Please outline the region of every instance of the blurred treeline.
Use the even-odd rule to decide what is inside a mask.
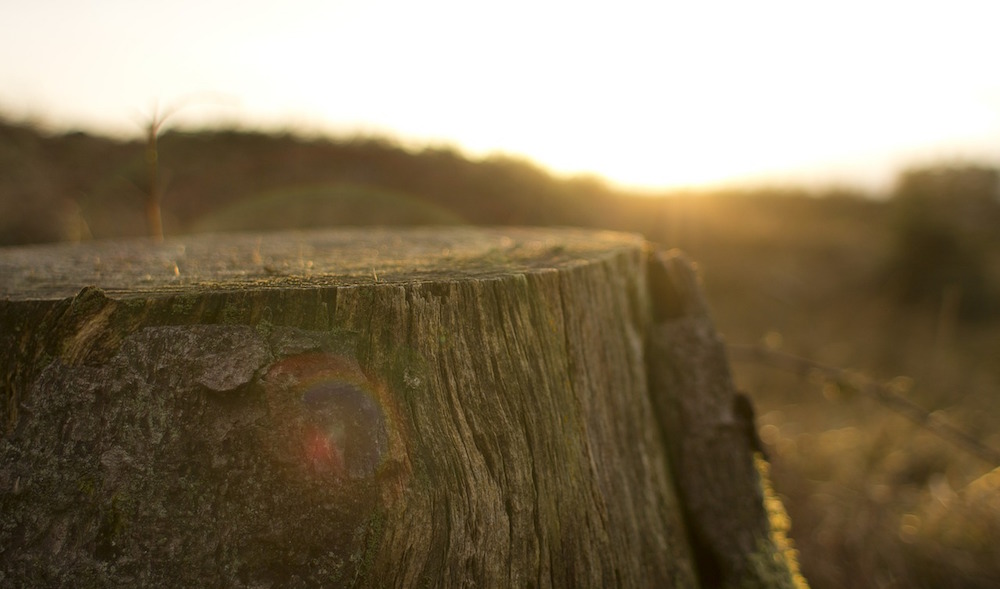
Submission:
[[[294,135],[236,131],[166,132],[151,155],[144,141],[121,141],[82,133],[46,134],[31,126],[0,120],[0,246],[98,238],[136,237],[148,234],[145,201],[154,180],[162,197],[163,230],[167,236],[193,232],[325,227],[343,225],[485,224],[585,226],[638,232],[663,245],[685,247],[697,256],[702,246],[723,251],[749,238],[757,248],[794,247],[864,240],[869,251],[866,280],[892,291],[901,303],[953,304],[963,317],[980,318],[994,311],[996,250],[1000,237],[1000,176],[995,168],[980,166],[941,166],[903,171],[889,196],[835,188],[809,191],[789,187],[641,194],[612,187],[594,175],[559,179],[529,161],[501,155],[474,161],[448,146],[408,149],[383,138],[309,139]],[[829,272],[845,278],[856,273],[858,260],[847,261],[853,268],[838,268],[831,258]],[[150,179],[149,157],[156,157],[157,177]]]
[[[413,151],[381,138],[307,139],[291,134],[268,134],[240,131],[209,131],[193,133],[168,132],[159,137],[157,158],[163,193],[164,230],[167,235],[209,230],[262,229],[368,224],[398,225],[436,223],[567,225],[623,229],[660,237],[671,223],[677,193],[652,197],[613,188],[597,177],[556,178],[530,161],[500,155],[473,162],[455,149],[437,146]],[[83,239],[140,236],[146,233],[143,201],[150,190],[144,142],[119,141],[83,133],[45,134],[33,128],[0,120],[0,246]],[[709,193],[704,199],[737,195],[764,198],[802,196],[798,190]],[[828,196],[859,197],[864,195],[832,190]]]
[[[398,225],[435,223],[605,225],[654,227],[646,213],[657,208],[651,202],[631,200],[594,178],[559,180],[527,161],[499,156],[474,163],[449,147],[412,151],[378,138],[308,140],[291,134],[275,135],[235,131],[194,132],[168,132],[159,137],[157,155],[163,192],[164,231],[167,235],[208,230],[259,229],[368,224]],[[121,142],[81,133],[44,135],[29,127],[0,122],[0,245],[145,235],[144,199],[150,188],[143,142]]]
[[[663,246],[684,248],[700,263],[718,329],[731,344],[763,344],[890,383],[893,390],[994,448],[1000,448],[1000,183],[997,170],[987,165],[941,165],[902,171],[890,194],[867,194],[851,190],[737,189],[654,195],[628,193],[593,177],[557,178],[528,161],[500,156],[473,161],[450,148],[407,149],[381,138],[308,139],[297,136],[236,131],[167,132],[159,138],[156,154],[165,234],[369,224],[484,224],[571,225],[638,232]],[[761,435],[769,450],[775,486],[788,508],[804,574],[814,587],[1000,587],[1000,470],[952,447],[841,383],[829,383],[815,374],[783,375],[765,367],[736,363],[736,379],[758,404]],[[77,133],[49,135],[29,126],[0,121],[0,246],[146,235],[145,199],[150,192],[147,145]]]

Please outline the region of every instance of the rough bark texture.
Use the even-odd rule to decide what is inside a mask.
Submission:
[[[130,242],[0,250],[0,355],[4,405],[0,471],[0,585],[26,587],[146,586],[283,587],[332,586],[697,587],[692,555],[663,440],[690,433],[688,428],[660,430],[649,393],[644,340],[651,312],[643,241],[626,235],[571,230],[448,230],[334,232],[185,238],[158,245]],[[759,504],[759,494],[748,494],[740,505]],[[708,466],[681,462],[681,470]]]
[[[649,368],[651,393],[664,432],[701,582],[706,587],[793,587],[805,584],[772,530],[765,499],[766,472],[759,472],[754,460],[763,461],[750,399],[734,390],[723,343],[715,331],[695,268],[684,255],[674,252],[650,256],[649,279],[653,300],[653,325],[649,331],[647,364]]]

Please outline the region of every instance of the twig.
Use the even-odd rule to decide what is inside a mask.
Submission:
[[[162,211],[163,189],[160,173],[160,166],[158,148],[158,139],[167,120],[181,110],[195,104],[191,99],[179,102],[161,111],[158,105],[154,105],[152,115],[146,118],[143,124],[145,135],[145,158],[147,175],[146,210],[148,232],[151,239],[158,243],[163,241]]]
[[[145,161],[147,168],[147,175],[148,189],[146,201],[147,228],[150,238],[155,242],[160,243],[164,239],[161,214],[162,200],[162,188],[160,184],[159,171],[158,137],[165,120],[177,110],[171,110],[161,115],[156,108],[146,127]]]
[[[984,444],[969,434],[936,417],[920,406],[892,391],[890,387],[867,377],[861,377],[855,373],[783,352],[776,351],[757,346],[729,345],[728,348],[731,358],[737,361],[748,361],[766,365],[803,375],[813,372],[819,372],[832,381],[842,385],[851,386],[887,408],[901,415],[917,425],[926,429],[935,435],[995,466],[1000,466],[1000,452]]]

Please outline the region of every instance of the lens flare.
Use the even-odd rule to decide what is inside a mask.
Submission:
[[[337,354],[308,353],[285,358],[273,366],[268,373],[269,403],[288,442],[283,453],[291,453],[295,462],[314,475],[345,481],[357,480],[375,476],[389,455],[389,436],[384,392],[367,380],[354,359]]]
[[[344,469],[344,463],[343,454],[337,442],[319,430],[315,429],[308,432],[305,441],[305,452],[310,464],[315,471],[325,472],[342,473]]]
[[[309,458],[318,469],[331,471],[338,475],[354,479],[372,476],[376,471],[386,450],[386,432],[385,419],[381,408],[368,391],[364,390],[355,383],[332,376],[319,381],[308,387],[302,395],[301,402],[307,423],[307,446]]]

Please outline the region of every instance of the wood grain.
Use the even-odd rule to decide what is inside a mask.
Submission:
[[[3,582],[19,586],[446,587],[695,587],[697,581],[667,453],[648,391],[645,342],[652,309],[647,288],[645,243],[634,236],[597,231],[508,229],[365,230],[178,238],[156,245],[139,241],[0,249],[0,348],[6,433],[0,446],[0,557]]]

